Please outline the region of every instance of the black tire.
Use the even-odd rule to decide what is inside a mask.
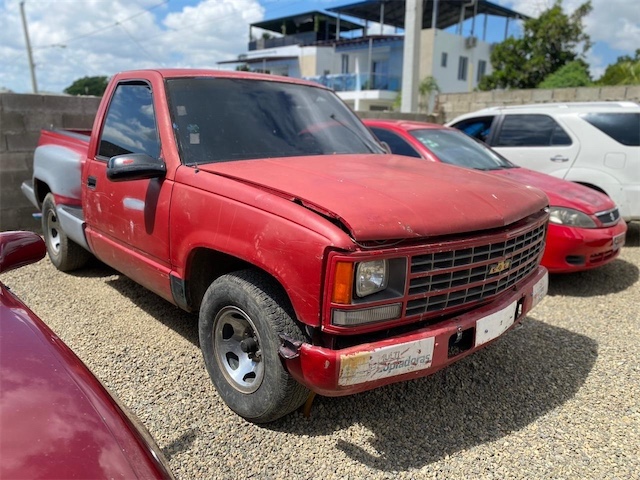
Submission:
[[[60,226],[56,210],[55,200],[52,194],[48,193],[45,197],[42,207],[42,228],[45,242],[50,260],[59,271],[70,271],[83,267],[92,256],[89,252],[68,238]]]
[[[305,341],[305,335],[290,313],[288,299],[273,280],[261,271],[244,270],[222,276],[214,281],[205,293],[199,314],[199,340],[208,372],[221,398],[236,413],[247,420],[256,423],[267,423],[284,416],[301,406],[309,395],[308,389],[295,381],[285,368],[278,352],[281,342],[278,335],[284,334],[297,340]]]

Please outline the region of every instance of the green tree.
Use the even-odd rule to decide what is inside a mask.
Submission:
[[[95,76],[93,77],[84,77],[76,80],[68,87],[64,89],[64,92],[71,95],[86,95],[101,96],[103,95],[108,83],[108,77],[104,76]]]
[[[432,103],[435,103],[435,96],[440,90],[436,80],[433,76],[428,76],[423,78],[418,87],[419,98],[418,105],[420,110],[426,110],[428,114],[433,110]]]
[[[583,20],[592,10],[590,0],[580,6],[569,16],[562,11],[562,0],[555,0],[554,5],[536,18],[529,19],[524,22],[522,38],[511,37],[496,45],[491,55],[493,74],[483,77],[478,88],[482,90],[489,90],[497,88],[535,88],[548,76],[567,64],[581,57],[591,46],[590,38],[584,31]]]
[[[615,63],[608,66],[603,76],[599,79],[597,83],[604,86],[627,85],[636,85],[640,84],[640,49],[637,49],[633,58],[629,56],[620,56]]]
[[[428,76],[423,78],[418,86],[419,99],[418,102],[418,110],[426,110],[430,113],[432,113],[428,110],[432,110],[430,103],[433,95],[439,93],[440,91],[439,85],[433,76]],[[399,111],[401,107],[402,99],[402,91],[399,91],[392,105],[392,110]]]
[[[545,89],[580,87],[589,86],[593,85],[586,62],[582,58],[568,63],[561,67],[556,71],[548,75],[538,86],[538,88],[547,88]]]

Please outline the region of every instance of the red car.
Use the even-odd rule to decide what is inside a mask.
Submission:
[[[148,433],[135,417],[119,404],[81,361],[31,310],[0,282],[0,478],[12,479],[61,478],[103,478],[160,479],[173,478],[160,451]],[[0,237],[0,273],[35,262],[44,257],[46,251],[44,243],[38,235],[28,232],[1,232]]]
[[[620,219],[618,208],[608,196],[584,186],[516,166],[483,144],[454,129],[435,124],[393,120],[372,120],[363,121],[380,140],[386,143],[394,154],[416,157],[485,171],[545,191],[550,203],[550,219],[546,249],[541,263],[551,272],[558,273],[580,271],[604,265],[617,257],[624,242],[627,229],[626,223]]]

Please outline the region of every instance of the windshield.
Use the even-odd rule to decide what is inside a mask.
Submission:
[[[433,129],[411,130],[409,133],[419,141],[444,163],[481,170],[493,170],[505,168],[515,168],[516,166],[481,143],[461,132],[455,130]]]
[[[321,88],[272,81],[226,78],[181,78],[167,80],[173,125],[183,162],[188,165],[262,158],[335,154],[384,153],[383,149],[356,117],[333,92]]]

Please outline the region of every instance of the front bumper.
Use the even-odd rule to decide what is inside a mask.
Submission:
[[[565,273],[586,270],[606,264],[615,259],[619,254],[625,240],[627,226],[624,221],[620,221],[615,225],[610,227],[590,229],[562,226],[550,223],[548,229],[547,242],[541,263],[552,273]]]
[[[512,289],[502,294],[492,302],[477,309],[409,333],[379,341],[339,350],[334,350],[305,343],[298,345],[294,355],[288,354],[284,360],[289,371],[296,380],[315,392],[327,396],[343,396],[372,389],[388,384],[427,376],[457,361],[487,345],[523,320],[526,315],[546,294],[548,286],[548,273],[544,267],[540,267],[519,289]],[[461,349],[451,348],[456,339],[461,343]]]

